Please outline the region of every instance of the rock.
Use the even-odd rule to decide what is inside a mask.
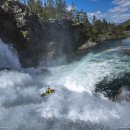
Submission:
[[[14,48],[16,48],[17,51],[19,56],[20,61],[23,67],[24,66],[33,66],[34,64],[31,57],[33,56],[32,53],[32,48],[34,48],[31,43],[32,41],[36,43],[35,41],[38,41],[39,37],[38,29],[40,28],[40,24],[38,20],[38,18],[35,14],[31,14],[30,16],[28,8],[24,5],[21,4],[17,2],[7,1],[1,1],[0,4],[0,28],[1,32],[0,33],[0,37],[4,42],[8,44],[12,43]],[[34,40],[31,40],[32,39]]]
[[[123,48],[122,51],[126,54],[130,55],[130,48]]]
[[[123,100],[130,101],[130,90],[128,86],[124,86],[122,87],[118,90],[118,94],[116,95],[114,100],[119,102]]]
[[[126,73],[120,73],[119,76],[115,77],[114,76],[111,80],[107,77],[104,78],[101,82],[97,83],[96,87],[95,92],[99,92],[104,93],[105,96],[111,98],[109,99],[115,100],[119,99],[121,97],[122,97],[121,99],[124,99],[125,97],[127,98],[130,93],[130,86],[129,88],[130,80],[130,73],[128,72],[124,72]],[[126,91],[126,86],[128,91],[129,89],[129,94],[125,95],[122,95],[122,91],[123,93],[125,89]]]
[[[35,14],[31,14],[29,11],[28,7],[17,2],[8,1],[4,1],[2,0],[0,3],[0,30],[2,30],[0,33],[0,37],[6,44],[12,43],[13,45],[16,49],[18,53],[20,61],[23,67],[34,66],[38,65],[41,60],[45,63],[54,60],[58,60],[59,57],[64,56],[68,57],[68,58],[86,41],[85,36],[83,32],[83,24],[73,24],[73,22],[69,20],[65,19],[60,20],[52,19],[45,21],[41,21],[37,15]]]
[[[45,45],[44,43],[46,50],[44,51],[47,51],[45,55],[43,56],[48,57],[49,55],[49,58],[51,53],[51,59],[55,60],[59,58],[59,56],[67,56],[65,57],[72,55],[79,47],[80,46],[85,42],[85,38],[83,32],[83,25],[81,24],[73,24],[73,22],[69,20],[65,19],[61,19],[63,20],[50,20],[43,23],[43,29],[42,34],[44,34],[43,39],[45,43]]]
[[[83,51],[87,49],[89,49],[97,45],[97,43],[95,42],[88,42],[90,41],[87,42],[80,47],[79,46],[79,51]]]
[[[13,69],[10,68],[0,67],[0,71],[7,70],[9,71]]]

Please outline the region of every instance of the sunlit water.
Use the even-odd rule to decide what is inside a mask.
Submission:
[[[130,46],[130,40],[129,38],[120,42],[119,41],[115,41],[117,45],[113,47],[109,47],[96,52],[92,52],[77,60],[67,65],[60,66],[47,68],[50,72],[45,74],[43,65],[37,68],[22,69],[20,65],[19,61],[17,57],[17,53],[10,47],[6,45],[0,40],[0,67],[8,67],[16,70],[1,70],[0,73],[0,129],[13,130],[118,130],[122,127],[130,127],[130,103],[125,101],[119,102],[113,102],[109,100],[100,93],[95,95],[95,88],[97,83],[103,80],[104,77],[108,77],[110,80],[115,77],[119,76],[120,73],[130,72],[130,56],[123,54],[121,48],[124,46]],[[57,91],[53,94],[47,97],[40,97],[40,94],[45,91],[48,86],[49,86]]]

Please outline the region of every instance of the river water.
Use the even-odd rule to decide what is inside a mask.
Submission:
[[[95,93],[96,85],[100,82],[106,77],[110,80],[117,77],[122,73],[130,72],[130,56],[123,53],[122,48],[130,46],[130,38],[122,40],[112,41],[106,42],[107,44],[100,45],[94,50],[81,56],[77,56],[71,63],[65,65],[49,67],[45,67],[41,65],[37,68],[22,68],[19,62],[16,51],[12,47],[8,46],[1,41],[0,42],[0,67],[12,68],[14,70],[1,70],[0,73],[0,129],[11,130],[118,130],[122,129],[126,127],[130,127],[130,102],[124,100],[120,102],[114,102],[105,97],[103,93]],[[49,96],[45,97],[41,97],[40,94],[45,91],[48,86],[55,89],[57,91],[55,93]],[[45,68],[49,70],[49,72],[45,72]]]

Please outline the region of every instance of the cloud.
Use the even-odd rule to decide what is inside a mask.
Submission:
[[[68,12],[69,11],[71,10],[71,6],[70,4],[67,8]]]
[[[100,11],[95,11],[97,12],[89,13],[87,14],[91,17],[95,15],[97,15],[95,16],[99,15],[103,13]]]
[[[115,8],[109,9],[108,12],[113,13],[122,13],[128,11],[128,8],[116,7]]]
[[[95,16],[99,19],[106,18],[108,21],[116,23],[121,23],[129,19],[130,19],[130,0],[113,0],[112,3],[115,7],[109,9],[105,12],[98,11],[94,12],[90,12],[89,11],[88,16],[90,20],[91,21],[93,17],[93,15],[97,15]],[[92,0],[94,1],[96,0]]]
[[[130,14],[116,14],[112,16],[112,19],[114,19],[114,22],[117,23],[121,23],[129,19],[130,18]]]
[[[68,11],[73,10],[78,8],[76,6],[72,7],[72,5],[69,5],[67,8]]]
[[[130,8],[129,9],[130,5],[130,0],[113,0],[112,3],[113,5],[114,3],[115,7],[108,10],[108,15],[112,18],[115,23],[120,23],[125,21],[129,19],[130,17],[130,12],[129,14]]]
[[[113,2],[112,3],[121,7],[130,7],[130,1],[126,0],[113,0]]]
[[[104,13],[100,11],[95,11],[97,12],[91,12],[87,13],[88,15],[89,20],[92,21],[94,15],[98,18],[96,19],[100,19],[105,18],[105,13]]]
[[[117,6],[111,9],[109,9],[109,12],[112,13],[122,13],[128,11],[130,6],[130,1],[122,0],[113,0],[112,3]]]

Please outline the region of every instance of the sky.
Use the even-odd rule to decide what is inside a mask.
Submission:
[[[66,0],[68,8],[69,8],[69,7],[72,2],[75,3],[76,8],[77,10],[81,10],[82,9],[88,13],[88,16],[90,20],[91,20],[94,14],[98,17],[96,18],[104,18],[111,22],[117,23],[121,23],[129,19],[130,19],[130,0]]]

